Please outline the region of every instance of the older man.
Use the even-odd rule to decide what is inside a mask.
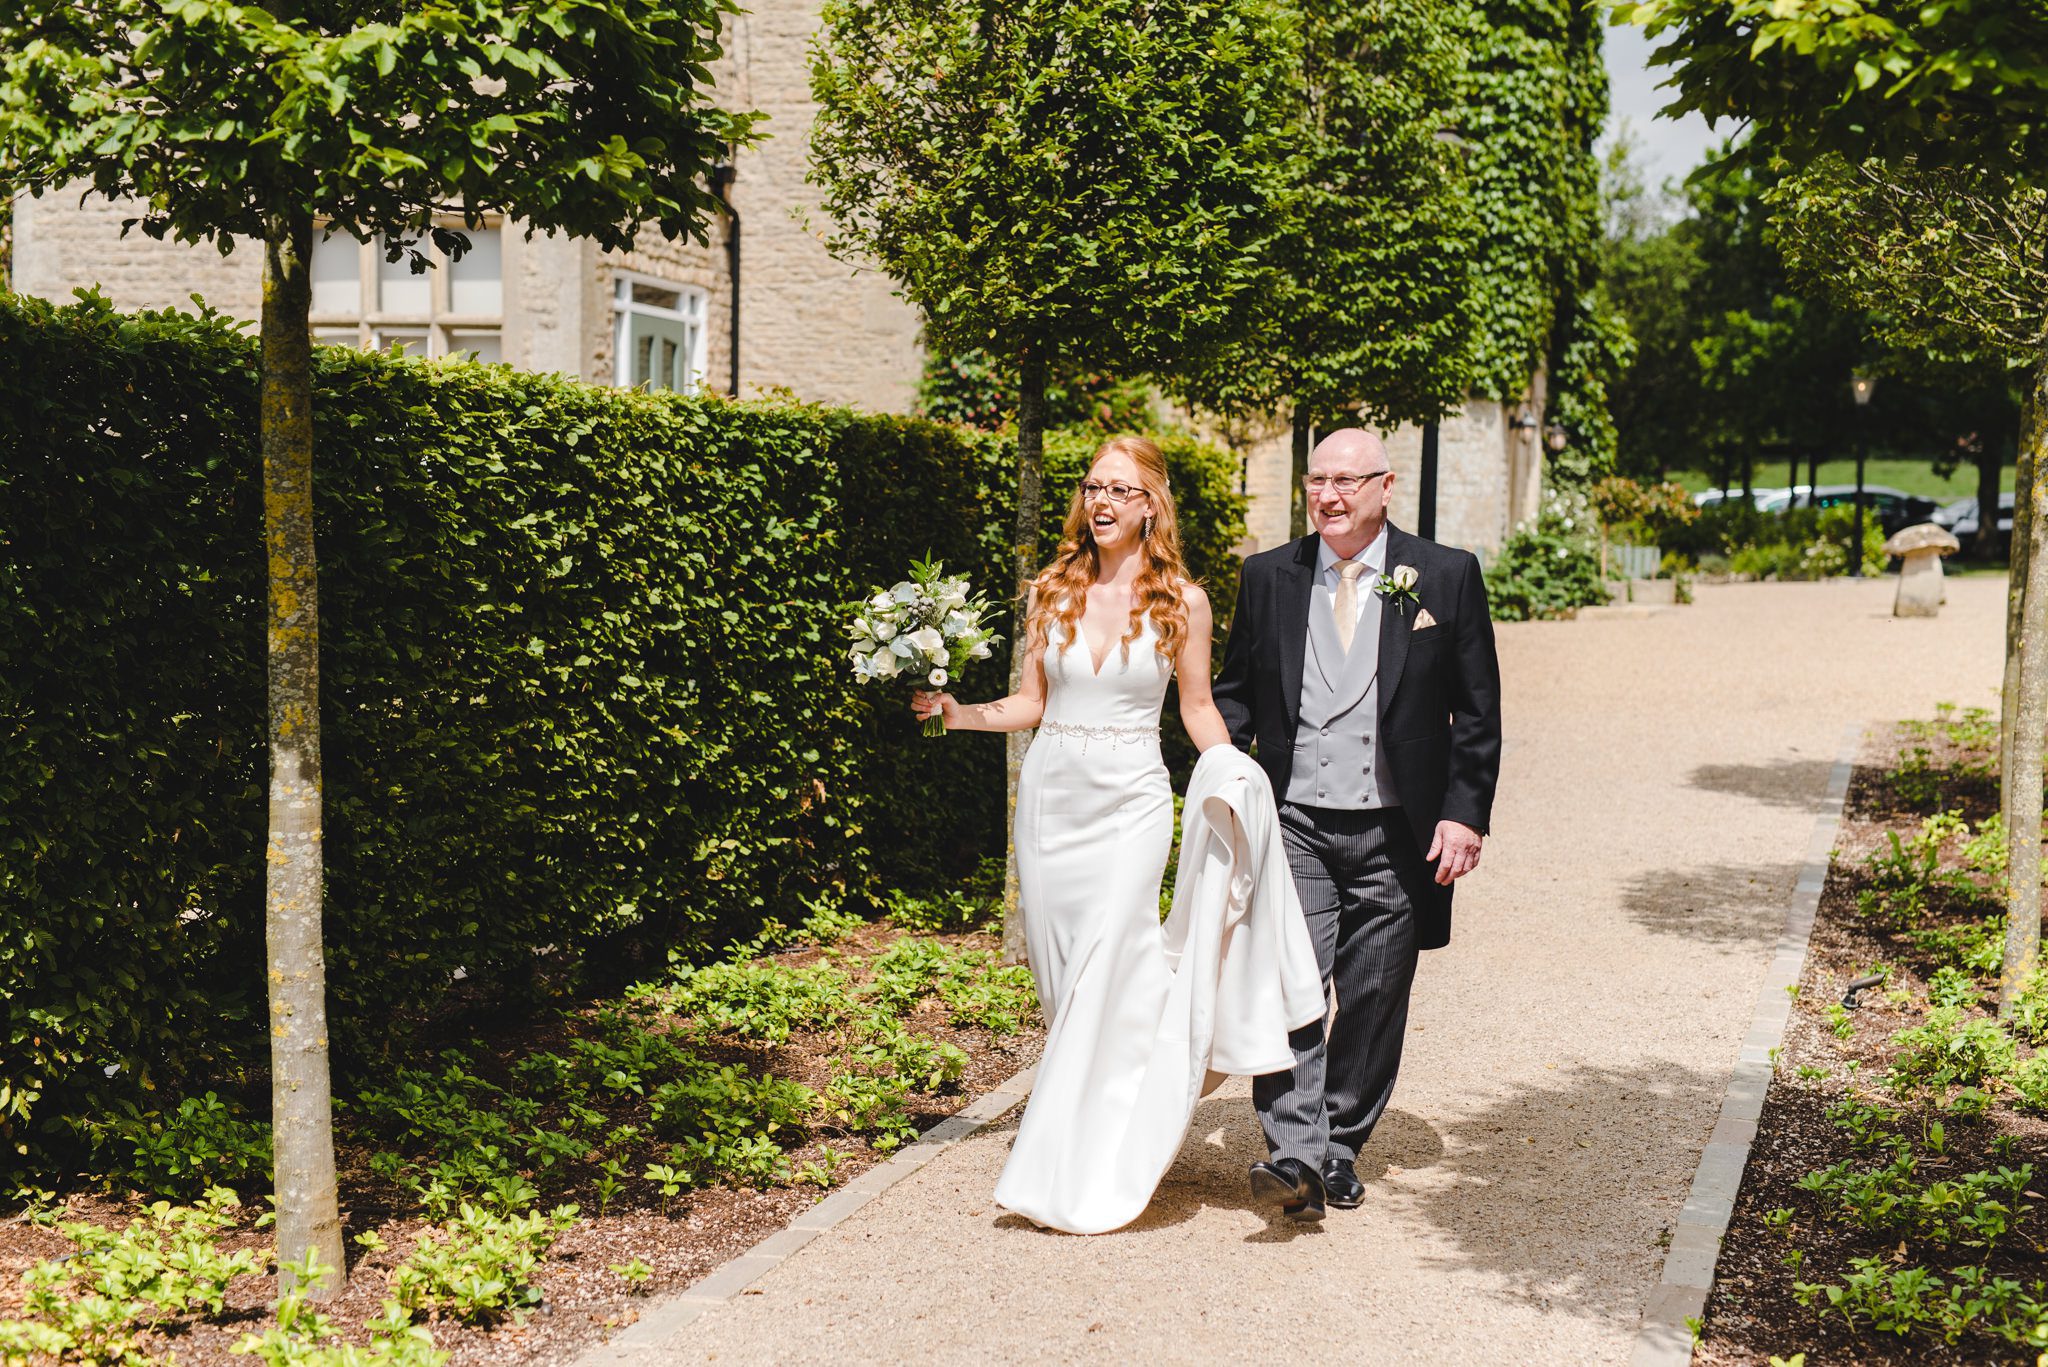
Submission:
[[[1448,944],[1452,885],[1478,864],[1498,774],[1501,739],[1498,663],[1480,568],[1473,555],[1403,533],[1386,520],[1394,478],[1380,439],[1363,429],[1330,433],[1313,451],[1304,483],[1314,534],[1247,559],[1214,696],[1236,745],[1252,750],[1273,784],[1295,883],[1336,1009],[1334,1020],[1295,1032],[1293,1070],[1255,1079],[1254,1097],[1271,1156],[1251,1169],[1253,1192],[1299,1220],[1321,1220],[1326,1204],[1355,1208],[1364,1196],[1353,1162],[1387,1107],[1401,1058],[1409,994],[1420,950]]]

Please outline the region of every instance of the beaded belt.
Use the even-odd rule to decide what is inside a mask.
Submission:
[[[1157,726],[1082,725],[1055,721],[1043,721],[1038,728],[1041,732],[1052,735],[1077,737],[1086,742],[1099,740],[1115,744],[1125,744],[1149,741],[1157,742],[1159,732]]]

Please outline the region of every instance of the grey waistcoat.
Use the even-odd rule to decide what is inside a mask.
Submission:
[[[1397,806],[1390,777],[1381,767],[1377,730],[1377,662],[1382,600],[1363,579],[1358,588],[1364,596],[1351,652],[1344,652],[1337,639],[1331,594],[1318,586],[1312,589],[1299,712],[1286,801],[1305,807],[1353,810]]]

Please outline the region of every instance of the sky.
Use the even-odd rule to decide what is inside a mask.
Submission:
[[[1656,111],[1672,100],[1673,92],[1655,88],[1668,74],[1668,69],[1649,67],[1648,60],[1654,45],[1643,37],[1641,28],[1624,24],[1605,29],[1605,60],[1610,80],[1612,109],[1608,127],[1597,148],[1604,156],[1618,127],[1626,120],[1635,137],[1646,184],[1654,189],[1667,180],[1680,180],[1700,163],[1707,149],[1721,140],[1695,112],[1677,121],[1656,116]],[[1723,120],[1719,135],[1731,133],[1735,125]]]

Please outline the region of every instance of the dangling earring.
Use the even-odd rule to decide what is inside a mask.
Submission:
[[[1152,533],[1154,522],[1154,518],[1148,514],[1144,521],[1141,532],[1141,538],[1149,538]]]

